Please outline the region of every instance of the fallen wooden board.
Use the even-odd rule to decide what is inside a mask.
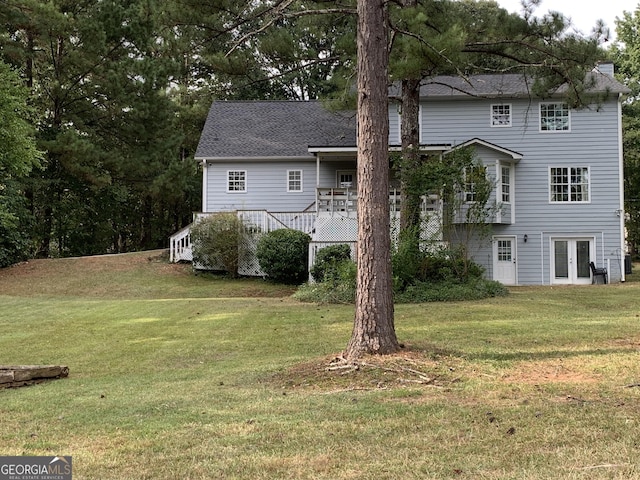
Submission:
[[[0,365],[0,388],[10,388],[30,385],[48,380],[67,377],[69,374],[69,367],[60,365],[26,365],[8,366]]]

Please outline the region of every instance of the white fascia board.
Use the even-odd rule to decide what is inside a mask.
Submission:
[[[307,148],[309,152],[314,154],[321,153],[353,153],[357,152],[357,146],[351,147],[313,147],[311,146]]]
[[[236,161],[245,162],[263,162],[286,161],[311,161],[316,160],[314,156],[311,155],[307,156],[285,156],[263,157],[251,157],[247,156],[237,157],[194,157],[197,161],[209,163],[222,162],[232,162]]]
[[[357,153],[357,147],[309,147],[308,151],[315,154],[320,153]],[[451,145],[419,145],[419,151],[437,151],[435,152],[447,151],[451,149]],[[388,150],[392,152],[397,152],[402,150],[401,146],[391,145]]]
[[[500,152],[513,158],[512,159],[517,161],[522,159],[523,155],[517,152],[483,140],[478,138],[475,138],[455,146],[452,150],[457,150],[469,146],[477,145],[481,145],[487,148],[495,151]]]
[[[419,145],[418,151],[423,152],[445,152],[451,150],[452,146],[447,144],[437,145]],[[397,145],[393,145],[389,147],[389,151],[394,152],[402,152],[402,147]]]

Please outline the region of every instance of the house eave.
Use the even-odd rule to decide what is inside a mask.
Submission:
[[[309,146],[308,151],[313,154],[324,153],[357,153],[357,146],[345,146],[341,147],[321,146]]]
[[[289,161],[293,162],[298,161],[312,161],[316,159],[312,154],[307,156],[275,156],[265,157],[243,156],[212,157],[207,157],[197,156],[193,158],[197,161],[203,163],[232,162],[238,161],[243,162],[248,162],[252,161],[257,162]]]
[[[452,151],[457,150],[468,146],[479,145],[483,146],[490,149],[501,153],[511,157],[516,162],[522,159],[523,155],[518,152],[505,148],[487,141],[483,140],[479,138],[474,138],[467,141],[457,145],[450,150]]]
[[[322,147],[310,146],[308,149],[310,153],[317,154],[321,154],[330,153],[334,154],[345,153],[357,153],[357,146],[343,147]],[[424,152],[444,152],[449,150],[453,147],[449,144],[423,144],[419,146],[419,151]],[[402,151],[402,147],[399,145],[389,145],[389,152],[398,152]]]

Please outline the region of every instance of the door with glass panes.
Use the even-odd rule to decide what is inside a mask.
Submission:
[[[356,190],[357,186],[356,179],[356,170],[338,170],[337,173],[337,188],[347,188],[351,189]]]
[[[493,279],[507,285],[517,285],[516,245],[516,238],[511,236],[497,237],[493,238]]]
[[[587,284],[591,283],[590,261],[594,252],[594,238],[553,238],[551,242],[552,243],[551,268],[551,283],[556,284]]]

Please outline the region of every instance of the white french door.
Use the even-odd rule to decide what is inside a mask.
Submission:
[[[516,246],[516,237],[506,236],[504,237],[494,237],[493,246],[493,279],[507,285],[517,285]]]
[[[591,261],[594,250],[594,238],[552,238],[551,273],[551,280],[553,284],[587,284],[591,283],[591,275],[589,262]]]

